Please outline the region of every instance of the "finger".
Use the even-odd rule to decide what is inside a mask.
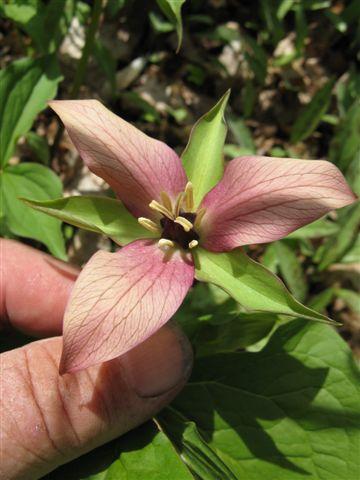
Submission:
[[[168,324],[147,340],[124,356],[77,373],[58,376],[58,366],[62,343],[60,338],[41,340],[22,348],[5,353],[2,357],[2,386],[1,409],[3,419],[1,445],[3,445],[0,478],[11,480],[37,479],[53,469],[122,434],[147,420],[168,403],[185,383],[191,367],[192,359],[191,349],[187,340],[177,328]]]
[[[78,274],[78,270],[46,254],[14,241],[1,239],[0,244],[0,325],[4,326],[5,322],[9,322],[14,326],[25,333],[38,336],[47,336],[61,334],[63,316],[66,303],[74,282]]]

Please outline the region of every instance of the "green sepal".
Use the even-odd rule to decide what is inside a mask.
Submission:
[[[192,129],[188,143],[181,157],[188,179],[192,182],[194,189],[194,196],[195,208],[199,205],[204,196],[221,180],[224,171],[223,150],[227,131],[227,127],[224,118],[224,113],[230,94],[230,90],[228,90],[213,108],[199,119],[195,124]]]
[[[240,248],[226,253],[213,253],[198,247],[194,253],[196,271],[195,276],[198,280],[212,283],[223,289],[246,309],[256,311],[263,311],[295,317],[299,317],[336,325],[337,323],[325,316],[303,305],[292,296],[280,279],[262,265],[249,258]]]
[[[21,199],[28,205],[37,210],[52,216],[77,227],[106,235],[121,245],[125,245],[137,239],[144,238],[155,238],[154,234],[142,227],[126,208],[121,201],[105,197],[87,196],[75,196],[40,202],[28,199]]]

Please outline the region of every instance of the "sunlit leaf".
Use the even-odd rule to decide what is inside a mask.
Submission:
[[[360,395],[357,369],[352,360],[349,348],[337,333],[329,326],[296,320],[278,328],[262,351],[254,353],[245,352],[210,355],[197,361],[190,381],[171,406],[162,413],[159,419],[167,434],[175,442],[185,461],[202,479],[213,480],[225,479],[250,480],[268,479],[285,480],[302,480],[307,477],[316,480],[340,480],[355,479],[360,466],[358,451],[360,411]]]
[[[46,107],[46,102],[54,97],[56,93],[58,84],[62,78],[60,74],[55,56],[47,56],[35,60],[30,58],[22,59],[14,62],[0,72],[0,96],[3,100],[0,104],[0,164],[5,165],[10,157],[13,153],[18,138],[29,130],[38,112]]]
[[[182,7],[186,0],[157,0],[158,5],[162,11],[173,25],[175,26],[178,38],[177,52],[179,51],[182,43],[183,33],[183,29],[181,11]]]
[[[19,198],[24,196],[41,201],[46,200],[62,194],[62,185],[60,180],[54,172],[40,164],[32,163],[24,163],[14,166],[7,166],[0,175],[2,198],[1,206],[2,212],[1,216],[11,232],[16,235],[36,240],[46,245],[51,253],[59,258],[66,259],[63,235],[61,231],[61,222],[57,219],[48,217],[27,207]]]

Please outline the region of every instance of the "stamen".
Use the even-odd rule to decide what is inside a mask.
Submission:
[[[166,207],[162,205],[158,202],[154,200],[149,204],[149,206],[150,208],[161,213],[165,216],[172,220],[174,219],[174,216],[171,211],[169,211]]]
[[[174,217],[178,217],[181,207],[184,197],[184,192],[181,192],[178,196],[175,203],[174,210]]]
[[[196,240],[191,240],[193,241],[189,242],[188,247],[190,249],[192,249],[198,246],[199,242]]]
[[[186,232],[188,232],[193,228],[193,224],[188,220],[185,218],[181,216],[179,216],[173,221],[176,223],[180,224]]]
[[[163,239],[163,238],[159,240],[158,243],[159,248],[165,251],[169,250],[169,248],[173,248],[175,245],[173,241],[167,239]]]
[[[149,219],[144,217],[139,217],[138,220],[139,224],[141,225],[148,230],[152,232],[160,235],[161,233],[161,231],[159,227],[156,223]]]
[[[163,204],[165,208],[171,212],[172,212],[172,202],[168,194],[164,191],[163,190],[160,194],[161,199]]]
[[[185,188],[185,199],[186,211],[191,212],[194,206],[194,199],[193,190],[193,186],[191,182],[188,182]]]
[[[194,227],[195,229],[199,227],[202,219],[204,216],[206,212],[206,210],[205,208],[201,208],[196,214],[196,218],[194,223]]]

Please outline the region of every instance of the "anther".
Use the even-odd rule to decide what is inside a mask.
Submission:
[[[196,214],[196,218],[194,224],[194,228],[197,229],[200,225],[201,221],[204,216],[206,212],[206,210],[205,208],[201,208]]]
[[[189,232],[193,227],[193,225],[190,221],[185,218],[181,216],[179,216],[173,221],[176,223],[181,225],[185,231],[185,232]]]
[[[163,239],[163,238],[159,240],[158,243],[159,248],[165,251],[166,251],[170,248],[172,248],[175,246],[174,242],[168,239]]]
[[[174,217],[171,211],[168,210],[165,206],[154,200],[149,204],[149,206],[150,208],[161,213],[165,216],[172,220],[174,219]]]
[[[143,217],[139,217],[138,219],[138,223],[148,230],[154,233],[159,234],[161,233],[161,231],[157,224],[151,220],[147,218]]]
[[[189,242],[188,247],[190,249],[192,249],[198,246],[199,242],[196,240],[191,240],[193,241]]]
[[[184,192],[181,192],[178,196],[175,203],[174,210],[174,217],[178,217],[182,204],[184,197]]]
[[[186,211],[190,212],[193,210],[194,204],[193,186],[191,182],[188,182],[185,188],[185,201]]]
[[[172,212],[172,202],[167,192],[163,191],[160,194],[161,200],[164,207],[171,212]]]

